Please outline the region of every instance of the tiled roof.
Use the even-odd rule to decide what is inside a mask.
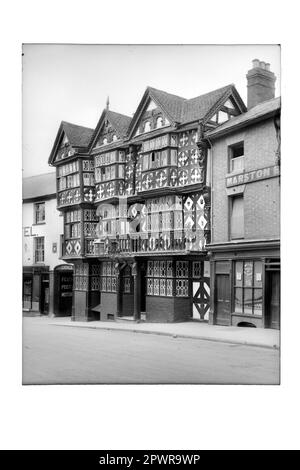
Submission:
[[[169,115],[173,120],[177,122],[181,122],[182,112],[184,104],[186,100],[185,98],[174,95],[151,87],[147,87],[152,97],[156,98],[156,101],[162,105],[163,109],[165,109]]]
[[[217,89],[213,91],[199,96],[185,101],[183,108],[182,115],[182,123],[203,119],[206,115],[221,98],[229,91],[235,86],[233,85],[230,85]]]
[[[67,121],[62,121],[62,127],[66,134],[70,144],[75,147],[86,147],[89,143],[94,131],[93,129],[81,126],[66,122]]]
[[[149,93],[156,98],[157,102],[161,104],[164,110],[166,110],[175,122],[186,123],[205,118],[206,114],[215,106],[222,97],[230,91],[234,89],[234,85],[231,84],[191,99],[186,99],[148,86]]]
[[[22,194],[23,200],[35,198],[42,197],[54,194],[56,194],[56,172],[50,172],[52,173],[47,173],[29,177],[23,178],[22,185]]]
[[[125,136],[127,132],[132,118],[128,116],[108,110],[106,113],[107,117],[116,131],[119,132],[122,137],[124,137]]]
[[[243,126],[248,124],[252,121],[270,113],[274,112],[280,109],[281,105],[281,99],[282,98],[278,97],[261,103],[252,108],[248,111],[242,114],[231,119],[214,130],[209,132],[207,135],[212,136],[220,134],[232,128],[239,126]]]

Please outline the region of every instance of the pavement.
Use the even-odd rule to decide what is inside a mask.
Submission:
[[[182,338],[187,338],[218,342],[236,344],[276,349],[280,349],[280,333],[278,330],[258,328],[237,327],[210,325],[205,322],[197,322],[193,321],[178,323],[152,323],[128,321],[113,322],[95,321],[86,322],[72,321],[70,317],[44,317],[49,325],[58,326],[62,326],[76,328],[97,329],[109,331],[118,331],[160,335]]]

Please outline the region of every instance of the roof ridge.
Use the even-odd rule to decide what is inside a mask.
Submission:
[[[235,86],[234,84],[231,84],[220,87],[209,92],[204,93],[195,97],[187,99],[186,101],[191,101],[195,99],[197,99],[201,97],[205,97],[206,96],[214,93],[218,91],[228,89]]]
[[[117,115],[128,118],[128,119],[132,119],[131,117],[125,114],[114,111],[113,111],[109,109],[110,110],[106,110],[107,113],[117,114]]]
[[[78,127],[90,130],[93,130],[94,132],[94,129],[90,127],[85,126],[78,124],[73,123],[66,121],[62,120],[61,123],[62,124],[66,124],[72,126]]]
[[[149,86],[147,88],[148,90],[152,90],[157,92],[164,93],[171,96],[178,98],[185,101],[188,99],[181,96],[177,95],[173,93],[170,93],[164,90],[162,90]]]

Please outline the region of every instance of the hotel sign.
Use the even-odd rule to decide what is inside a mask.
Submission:
[[[279,176],[280,172],[279,166],[273,166],[260,169],[237,174],[233,176],[228,176],[226,179],[226,187],[229,187],[243,184],[261,180],[274,177]]]

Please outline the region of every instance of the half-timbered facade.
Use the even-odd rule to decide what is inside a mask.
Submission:
[[[154,322],[171,322],[192,319],[208,319],[210,304],[210,267],[206,245],[210,243],[211,179],[211,153],[204,134],[247,110],[233,84],[192,99],[185,99],[148,86],[132,118],[112,111],[106,106],[94,131],[62,121],[48,162],[57,168],[57,207],[64,215],[63,259],[74,264],[73,320],[101,319],[106,320],[128,317]]]

